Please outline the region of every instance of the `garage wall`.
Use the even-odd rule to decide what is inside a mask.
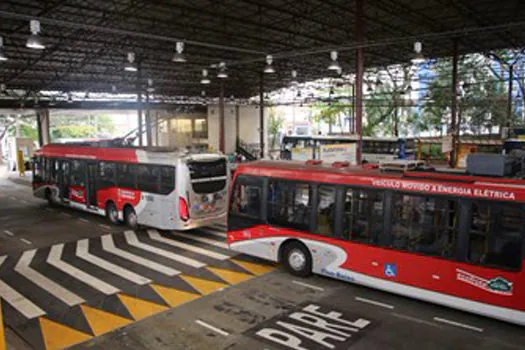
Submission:
[[[247,143],[259,143],[259,110],[258,106],[239,106],[239,132],[241,140]],[[233,153],[235,150],[236,136],[236,126],[235,105],[225,105],[225,149],[226,153]],[[210,146],[217,150],[219,149],[219,105],[210,105],[208,108],[208,142]],[[266,107],[265,112],[265,139],[267,139],[267,126],[268,110]]]

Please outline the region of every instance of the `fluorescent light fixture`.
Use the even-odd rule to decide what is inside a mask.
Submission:
[[[267,55],[266,58],[266,62],[267,64],[264,70],[264,73],[268,74],[272,74],[275,73],[275,70],[273,66],[272,67],[273,60],[273,56],[271,55]]]
[[[330,54],[331,60],[332,60],[329,66],[328,65],[328,70],[339,72],[343,71],[339,63],[338,62],[338,52],[336,51],[331,51]]]
[[[127,59],[128,61],[125,67],[124,68],[125,71],[131,72],[135,72],[137,71],[137,67],[134,62],[135,60],[135,55],[133,52],[129,52],[127,55]]]
[[[26,43],[26,47],[33,49],[40,50],[46,49],[43,41],[40,37],[39,35],[40,31],[40,22],[37,20],[31,20],[30,23],[30,28],[31,34],[28,38],[27,42]]]
[[[5,56],[4,49],[3,37],[1,37],[0,35],[0,61],[6,61],[9,59]]]
[[[228,75],[226,71],[226,66],[225,62],[220,62],[218,68],[219,69],[217,75],[218,78],[224,79],[228,78]]]
[[[208,77],[208,73],[207,69],[203,69],[202,71],[202,75],[201,84],[205,84],[206,85],[211,83],[210,79]]]
[[[186,59],[183,53],[184,49],[184,42],[178,41],[176,44],[176,51],[173,56],[172,61],[178,63],[185,63],[186,61]]]
[[[417,65],[422,63],[426,60],[425,59],[422,53],[422,43],[418,41],[414,43],[414,51],[415,55],[412,59],[412,63]]]

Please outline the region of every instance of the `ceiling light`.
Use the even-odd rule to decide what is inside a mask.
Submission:
[[[330,53],[331,61],[332,59],[330,66],[329,64],[328,70],[336,71],[338,72],[343,70],[338,62],[338,52],[336,51],[331,51]]]
[[[147,89],[146,89],[148,93],[152,93],[156,90],[155,89],[153,86],[153,81],[152,79],[148,79],[147,82]]]
[[[42,39],[41,39],[39,35],[40,31],[40,22],[37,20],[31,20],[30,23],[30,28],[31,34],[28,38],[27,42],[26,43],[26,47],[33,49],[41,50],[45,49],[45,46]]]
[[[125,67],[124,68],[125,71],[131,72],[135,72],[137,71],[137,67],[135,63],[134,64],[135,59],[135,55],[133,52],[129,52],[127,55],[127,59],[128,61]]]
[[[226,66],[225,62],[220,62],[218,68],[219,69],[218,72],[217,77],[223,79],[228,78],[228,75],[226,71]]]
[[[208,77],[208,73],[207,69],[203,69],[202,71],[202,75],[201,84],[210,84],[211,82],[209,78]]]
[[[422,53],[422,43],[418,41],[414,43],[414,51],[415,55],[412,60],[412,63],[417,65],[422,63],[426,60],[425,59]]]
[[[204,97],[206,96],[206,91],[204,90],[201,91],[201,96]]]
[[[267,64],[264,70],[264,73],[268,74],[272,74],[275,73],[275,70],[272,65],[273,61],[273,56],[271,55],[267,55],[266,58],[266,62]]]
[[[5,56],[3,46],[4,48],[3,41],[3,37],[0,36],[0,61],[6,61],[9,59]]]
[[[184,42],[178,41],[176,44],[176,51],[173,56],[172,61],[178,63],[185,63],[186,61],[186,59],[183,53],[184,49]]]
[[[296,70],[292,70],[291,72],[292,78],[291,84],[294,86],[298,85],[297,76],[297,72]]]

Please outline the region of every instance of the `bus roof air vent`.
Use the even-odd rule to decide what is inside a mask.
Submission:
[[[307,160],[306,163],[306,165],[321,165],[323,161],[321,160]]]

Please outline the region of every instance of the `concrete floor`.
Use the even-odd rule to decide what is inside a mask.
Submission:
[[[7,180],[4,175],[0,177],[0,258],[0,287],[5,336],[8,347],[15,349],[72,347],[79,349],[349,349],[523,349],[525,342],[524,328],[318,276],[301,280],[260,261],[238,256],[224,248],[224,239],[219,226],[193,233],[208,241],[200,242],[163,231],[160,236],[179,247],[153,241],[144,229],[134,232],[140,242],[157,249],[152,252],[131,245],[123,233],[125,227],[108,225],[105,218],[59,207],[49,208],[45,202],[32,198],[28,180]],[[132,273],[148,278],[150,282],[140,286],[134,285],[113,271],[105,271],[74,256],[82,239],[88,239],[90,253]],[[117,248],[180,273],[170,277],[143,265],[114,256],[101,248],[101,236],[110,236]],[[67,302],[65,291],[44,288],[45,282],[29,279],[14,269],[26,255],[35,250],[28,267],[80,298],[84,302]],[[7,301],[14,295],[6,293],[5,283],[44,312],[37,317],[27,318]],[[49,258],[65,242],[60,260],[96,279],[91,285],[50,265]],[[203,267],[188,266],[189,260],[181,262],[168,259],[174,254],[203,263]],[[96,289],[103,283],[116,287],[118,292],[105,294]]]

